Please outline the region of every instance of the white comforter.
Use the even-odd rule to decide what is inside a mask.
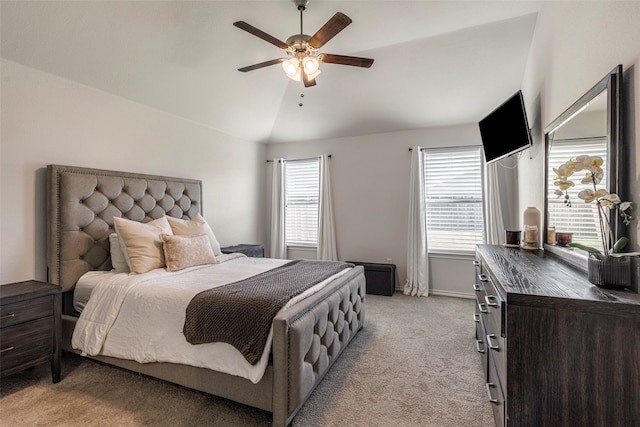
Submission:
[[[104,278],[93,290],[90,298],[77,322],[72,339],[72,347],[81,351],[85,355],[102,355],[133,360],[140,363],[159,362],[171,362],[206,368],[242,377],[256,383],[260,381],[267,366],[272,342],[272,331],[270,332],[264,352],[259,362],[254,365],[249,364],[237,349],[227,343],[216,343],[193,345],[187,342],[182,332],[184,324],[186,307],[194,295],[204,290],[245,279],[284,264],[289,261],[264,258],[250,258],[240,254],[229,254],[220,258],[220,264],[189,268],[178,272],[168,272],[163,269],[157,269],[144,274],[135,275],[107,272],[89,272],[79,280],[96,280],[96,276]],[[290,301],[283,310],[300,300],[320,290],[330,278]]]

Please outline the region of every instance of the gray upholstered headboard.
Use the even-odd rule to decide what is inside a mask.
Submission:
[[[93,270],[110,270],[109,235],[114,229],[113,217],[122,217],[141,222],[147,222],[165,215],[181,218],[191,218],[202,211],[202,188],[200,180],[186,179],[56,165],[47,165],[47,252],[48,282],[61,285],[63,292],[73,289],[77,281],[85,272]]]

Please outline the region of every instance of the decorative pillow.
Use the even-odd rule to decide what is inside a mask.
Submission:
[[[115,229],[117,234],[131,272],[136,273],[144,273],[157,268],[165,267],[164,256],[160,234],[173,234],[166,217],[162,217],[147,223],[142,223],[121,218],[114,217],[114,221]]]
[[[163,247],[168,271],[177,271],[189,267],[208,264],[215,264],[217,261],[210,244],[209,237],[205,234],[197,236],[179,236],[162,234],[161,238],[164,243]]]
[[[196,236],[204,234],[208,236],[214,255],[217,256],[221,255],[220,245],[215,236],[211,228],[204,218],[198,213],[190,220],[185,220],[172,217],[166,216],[174,235],[185,236]]]
[[[109,236],[110,248],[110,256],[113,269],[117,273],[129,273],[130,269],[128,264],[117,234],[112,232]]]

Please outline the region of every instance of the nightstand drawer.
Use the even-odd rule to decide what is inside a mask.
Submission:
[[[14,368],[24,365],[32,365],[35,360],[42,359],[45,361],[51,359],[54,351],[53,326],[53,322],[51,317],[47,317],[1,329],[0,332],[0,369],[3,373]]]
[[[53,315],[53,296],[50,295],[42,297],[20,301],[0,306],[0,328],[3,328],[20,323]]]

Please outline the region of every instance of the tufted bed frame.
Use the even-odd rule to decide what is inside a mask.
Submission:
[[[101,356],[93,357],[100,361],[272,412],[274,426],[287,426],[344,349],[364,324],[365,277],[362,267],[358,266],[328,285],[322,290],[279,314],[275,317],[271,360],[263,378],[256,385],[246,379],[206,369],[171,363],[157,363],[141,364],[134,361]],[[71,348],[71,338],[78,315],[72,304],[74,286],[80,276],[89,270],[111,270],[108,237],[113,230],[113,217],[118,216],[146,223],[165,214],[180,218],[189,218],[202,211],[201,181],[56,165],[48,165],[47,170],[47,261],[49,282],[62,286],[63,296],[63,348],[67,351],[77,352]]]

